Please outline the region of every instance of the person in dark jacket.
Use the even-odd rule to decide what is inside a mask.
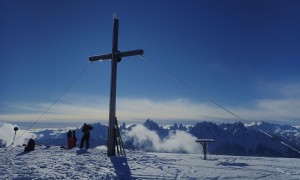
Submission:
[[[32,151],[34,150],[35,146],[35,141],[31,138],[28,142],[28,143],[24,150],[25,152]]]
[[[89,147],[90,132],[93,128],[93,127],[89,125],[88,126],[85,122],[82,128],[83,136],[81,140],[80,147],[81,148],[83,148],[83,144],[85,140],[86,142],[86,149],[90,148]]]

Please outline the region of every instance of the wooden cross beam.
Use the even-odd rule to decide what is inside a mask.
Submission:
[[[135,50],[120,52],[118,49],[118,37],[119,21],[115,15],[114,17],[113,36],[113,40],[112,51],[110,54],[106,54],[102,55],[94,56],[89,57],[89,61],[91,62],[111,59],[111,81],[110,98],[109,111],[108,144],[107,155],[110,156],[115,156],[115,152],[116,140],[117,140],[115,127],[116,123],[116,91],[117,68],[117,63],[120,62],[122,57],[126,57],[130,56],[141,55],[144,53],[143,49],[139,49]]]

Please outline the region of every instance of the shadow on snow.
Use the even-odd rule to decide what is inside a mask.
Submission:
[[[86,150],[88,149],[80,149],[76,151],[77,156],[78,155],[89,154],[91,153]]]
[[[246,163],[242,163],[228,162],[221,162],[216,165],[229,166],[237,166],[239,167],[250,166]]]
[[[115,170],[116,176],[117,174],[118,179],[134,179],[131,175],[131,171],[128,164],[126,157],[120,157],[114,156],[116,157],[110,157],[111,163],[112,163]]]
[[[15,156],[19,156],[27,154],[31,152],[32,151],[24,151],[20,153]]]

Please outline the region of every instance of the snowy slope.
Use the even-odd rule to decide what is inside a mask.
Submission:
[[[148,153],[140,151],[127,151],[127,158],[120,158],[116,157],[110,158],[106,156],[106,148],[102,146],[85,150],[81,150],[77,148],[69,150],[63,149],[57,146],[48,147],[44,146],[37,146],[35,151],[28,153],[23,153],[23,147],[6,148],[0,148],[0,179],[69,179],[271,179],[269,180],[278,179],[300,179],[300,159],[276,158],[248,157],[213,155],[208,155],[208,160],[203,160],[202,154],[184,154],[162,153]]]

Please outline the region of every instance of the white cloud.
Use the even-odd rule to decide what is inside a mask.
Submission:
[[[230,116],[214,107],[205,104],[195,103],[185,99],[179,99],[163,101],[155,101],[147,99],[140,99],[118,98],[117,101],[117,117],[123,121],[144,120],[148,118],[160,120],[209,120],[230,118]],[[109,100],[107,98],[79,96],[57,104],[47,113],[40,119],[43,121],[97,121],[107,121],[108,117],[108,104]],[[40,117],[51,105],[51,103],[15,103],[13,104],[8,104],[9,107],[15,109],[14,113],[0,115],[0,121],[34,121]]]
[[[16,102],[12,104],[5,105],[11,109],[15,109],[13,113],[2,113],[0,116],[0,121],[4,121],[8,122],[17,121],[21,122],[32,121],[36,121],[38,118],[41,121],[68,121],[72,122],[77,121],[85,121],[90,120],[88,121],[108,119],[108,108],[104,107],[102,101],[97,99],[97,97],[91,98],[90,96],[84,97],[80,96],[75,98],[73,96],[69,96],[65,102],[56,103],[53,107],[53,103],[45,102],[30,102],[26,103],[22,102]]]
[[[4,123],[0,122],[0,139],[2,142],[2,143],[6,145],[6,147],[12,144],[15,135],[15,140],[13,145],[15,146],[20,145],[27,144],[27,142],[30,138],[34,138],[37,136],[33,134],[20,129],[17,131],[16,132],[16,137],[15,134],[14,127],[18,127],[17,126],[9,123]]]
[[[229,117],[225,112],[220,111],[216,108],[203,103],[204,104],[192,102],[186,99],[179,99],[163,101],[155,101],[147,99],[120,99],[118,102],[118,114],[122,117],[126,119],[145,119],[147,118],[163,120],[199,120],[204,119],[202,120],[224,119],[224,117]]]
[[[186,120],[224,122],[231,121],[241,121],[213,104],[206,102],[194,102],[187,99],[180,98],[176,99],[156,101],[145,98],[118,98],[116,115],[121,122],[132,121],[143,121],[148,118],[163,121],[182,121]],[[87,122],[85,121],[107,123],[108,119],[108,111],[109,99],[98,96],[71,95],[66,97],[62,101],[58,103],[47,113],[42,117],[40,121]],[[289,123],[300,124],[300,98],[294,97],[287,97],[283,97],[278,99],[263,99],[255,101],[254,102],[251,107],[225,107],[239,116],[249,121],[289,121]],[[44,102],[32,103],[15,103],[6,105],[10,110],[13,109],[14,113],[4,113],[0,114],[0,121],[9,122],[13,122],[18,121],[22,122],[27,121],[35,121],[42,115],[45,110],[51,106],[51,103]]]
[[[125,134],[130,138],[134,138],[134,142],[133,142],[136,147],[145,146],[147,147],[143,147],[144,149],[149,150],[161,152],[172,152],[176,153],[180,152],[193,153],[201,153],[201,146],[197,143],[195,141],[197,138],[183,131],[176,131],[176,133],[170,135],[164,139],[160,139],[157,133],[153,131],[148,130],[147,128],[142,125],[138,125],[134,127],[133,126],[132,130]]]
[[[281,93],[286,96],[291,97],[298,97],[299,99],[300,95],[300,83],[292,83],[294,84],[289,84],[281,87],[280,90]]]
[[[253,107],[251,108],[244,108],[235,109],[234,111],[238,112],[242,117],[247,117],[247,119],[252,120],[265,120],[282,121],[280,122],[288,121],[300,124],[300,99],[294,98],[287,98],[283,99],[265,99],[257,101]]]

